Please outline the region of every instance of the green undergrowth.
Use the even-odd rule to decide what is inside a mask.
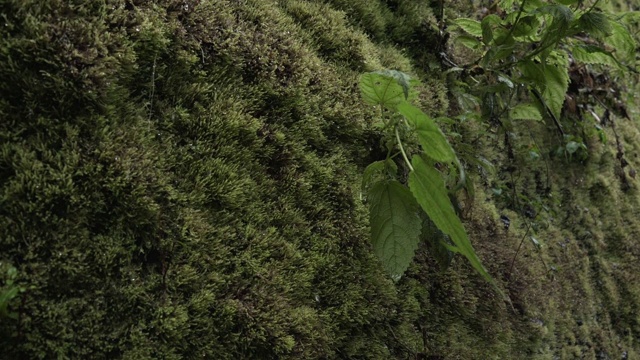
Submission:
[[[371,124],[378,112],[361,101],[357,84],[360,73],[392,67],[423,80],[415,105],[434,118],[457,111],[433,50],[441,48],[438,2],[392,1],[241,1],[7,0],[0,2],[0,263],[0,310],[0,350],[6,359],[195,359],[412,359],[595,359],[639,356],[640,319],[635,216],[640,198],[629,168],[637,168],[638,123],[616,117],[616,126],[629,166],[621,168],[613,128],[604,128],[609,142],[588,137],[589,161],[544,157],[535,162],[524,161],[532,133],[540,148],[558,145],[553,133],[543,125],[523,123],[515,157],[509,159],[503,133],[475,122],[439,123],[472,177],[476,192],[457,194],[460,216],[483,265],[513,302],[513,309],[465,262],[456,257],[442,270],[426,237],[403,278],[394,285],[370,246],[367,209],[360,199],[361,170],[386,156],[381,132]],[[466,8],[467,3],[452,3],[443,11],[450,17]]]

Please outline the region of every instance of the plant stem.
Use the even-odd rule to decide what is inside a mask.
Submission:
[[[407,165],[411,171],[415,171],[414,170],[406,154],[401,141],[397,125],[395,128],[395,133],[397,142],[403,157]]]
[[[520,6],[520,8],[515,20],[507,35],[504,39],[504,41],[500,44],[502,45],[511,37],[519,21],[524,10],[524,6],[525,6],[527,0],[523,0]]]
[[[511,278],[515,261],[524,242],[531,228],[531,223],[529,223],[526,231],[520,242],[520,243],[513,257],[509,270],[507,279],[511,282]]]
[[[593,11],[600,1],[601,0],[596,0],[592,5],[587,11],[586,13],[589,13]]]
[[[548,114],[553,120],[559,132],[560,138],[564,140],[565,134],[561,125],[558,119],[555,115],[551,110],[542,97],[542,96],[536,89],[532,88],[531,92],[537,99],[539,101],[542,103]]]

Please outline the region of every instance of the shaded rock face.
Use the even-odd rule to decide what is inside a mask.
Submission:
[[[434,116],[449,111],[446,83],[437,70],[435,18],[429,4],[415,1],[112,1],[4,0],[0,5],[0,268],[16,267],[15,282],[25,289],[8,304],[13,315],[0,321],[0,345],[6,358],[325,359],[334,358],[533,359],[614,358],[638,356],[640,294],[636,271],[639,197],[633,180],[622,187],[615,146],[593,144],[587,164],[574,164],[555,159],[533,164],[506,155],[505,145],[477,124],[460,124],[446,130],[463,160],[482,155],[500,169],[493,177],[469,165],[477,190],[474,198],[461,199],[465,224],[484,263],[512,299],[512,309],[460,259],[455,258],[449,270],[441,271],[425,244],[404,278],[395,284],[384,274],[368,243],[368,220],[358,184],[363,167],[387,154],[379,133],[371,124],[378,113],[362,104],[356,87],[359,73],[392,67],[422,77],[420,107]],[[634,121],[617,122],[631,167],[637,168],[638,129]],[[532,135],[552,147],[551,133],[542,125]],[[491,193],[496,184],[506,186],[513,199]],[[531,246],[532,234],[541,247]],[[511,220],[507,229],[500,218]]]

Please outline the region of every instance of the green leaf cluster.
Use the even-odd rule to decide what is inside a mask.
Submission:
[[[627,29],[609,14],[603,12],[594,6],[584,10],[581,3],[571,0],[545,1],[541,0],[503,1],[497,3],[506,12],[504,16],[489,14],[482,19],[458,18],[450,23],[461,32],[454,41],[480,54],[478,60],[469,65],[453,68],[445,73],[457,74],[466,85],[457,94],[462,108],[472,111],[479,106],[485,119],[499,122],[507,129],[509,121],[552,121],[564,139],[569,138],[562,123],[566,95],[570,84],[569,70],[572,62],[605,66],[620,70],[633,55],[635,44]],[[380,108],[383,131],[387,131],[389,151],[386,159],[372,164],[364,171],[363,190],[369,203],[373,247],[388,273],[395,279],[400,278],[411,262],[420,237],[420,209],[450,241],[443,243],[448,251],[462,254],[483,277],[492,282],[472,246],[462,223],[454,210],[442,174],[437,168],[462,168],[455,152],[434,120],[411,102],[418,95],[414,89],[418,82],[406,74],[392,69],[363,74],[360,79],[360,89],[365,102]],[[421,151],[407,152],[403,143],[405,134],[412,134],[418,141]],[[578,151],[575,141],[567,141],[562,150],[571,155]],[[395,157],[401,158],[408,175],[399,172]],[[408,182],[405,186],[398,180],[406,178]],[[467,183],[463,177],[459,183]]]
[[[588,6],[577,0],[505,0],[497,2],[498,10],[504,11],[504,17],[492,13],[481,20],[462,18],[450,21],[452,28],[460,30],[454,42],[474,51],[479,57],[477,61],[449,73],[457,74],[466,87],[459,86],[456,95],[462,109],[469,109],[468,103],[480,104],[484,120],[500,124],[506,129],[511,128],[511,121],[533,120],[537,121],[546,120],[551,121],[560,134],[561,139],[568,135],[563,111],[570,82],[570,69],[579,66],[596,66],[603,71],[626,71],[634,64],[636,44],[632,36],[620,17],[603,11],[594,4]]]
[[[389,137],[394,139],[399,151],[396,155],[391,155],[391,148],[386,159],[372,163],[365,169],[363,177],[363,190],[369,203],[372,244],[375,252],[386,270],[394,280],[398,280],[410,265],[418,245],[423,225],[422,214],[426,214],[432,223],[451,240],[451,244],[445,244],[447,251],[464,255],[475,269],[488,281],[493,283],[493,280],[482,264],[472,245],[461,221],[454,210],[442,175],[436,168],[436,164],[455,164],[462,168],[455,152],[445,136],[434,120],[410,102],[415,96],[412,86],[418,84],[416,80],[401,72],[388,70],[363,74],[360,79],[360,89],[365,102],[380,107],[382,115],[389,112],[394,114],[383,119],[384,128],[389,130]],[[422,151],[415,154],[407,154],[399,130],[412,132],[417,138]],[[398,168],[393,158],[400,154],[409,173],[407,186],[399,181]]]

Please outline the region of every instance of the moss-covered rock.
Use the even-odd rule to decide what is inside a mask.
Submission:
[[[403,305],[402,297],[383,273],[368,247],[365,215],[355,186],[360,168],[368,156],[369,135],[363,133],[373,112],[360,105],[355,82],[360,71],[381,66],[378,53],[396,52],[384,58],[385,66],[406,67],[407,60],[395,50],[374,45],[363,31],[349,25],[344,12],[326,5],[292,1],[279,7],[276,2],[122,1],[91,2],[35,1],[5,1],[1,10],[6,15],[0,52],[2,125],[0,247],[3,260],[18,268],[19,282],[33,286],[11,304],[20,317],[2,322],[2,349],[9,358],[322,358],[341,357],[383,358],[406,351],[393,349],[391,330],[411,323],[415,315],[398,323],[394,309]]]

